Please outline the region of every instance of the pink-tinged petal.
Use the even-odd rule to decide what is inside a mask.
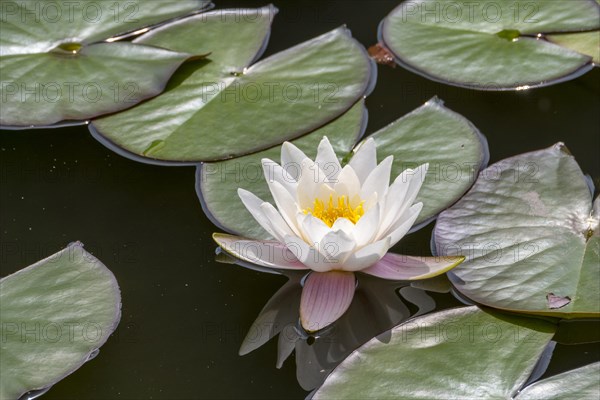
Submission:
[[[283,168],[275,162],[269,159],[265,158],[261,160],[261,162],[265,178],[267,182],[272,182],[276,181],[286,188],[289,193],[293,196],[295,196],[297,189],[297,183],[295,179],[287,170]]]
[[[229,254],[241,260],[265,267],[271,268],[282,269],[303,270],[308,269],[283,243],[276,241],[259,241],[247,239],[227,234],[215,233],[212,237],[220,247]]]
[[[373,194],[371,193],[377,193],[380,199],[384,198],[389,186],[391,173],[391,169],[393,161],[393,156],[388,156],[373,170],[369,174],[362,186],[360,194],[362,198],[367,198]]]
[[[296,181],[299,179],[301,171],[301,167],[303,160],[308,158],[303,152],[290,142],[284,142],[282,146],[281,153],[281,165]]]
[[[356,247],[354,236],[348,234],[341,230],[337,231],[330,231],[320,240],[316,247],[322,256],[332,265],[332,269],[341,269],[346,259],[349,257]]]
[[[348,271],[358,271],[364,269],[373,265],[382,258],[390,247],[390,236],[383,239],[365,246],[348,257],[343,266],[343,270]]]
[[[418,203],[413,205],[397,223],[392,227],[388,237],[390,237],[390,247],[393,246],[397,243],[403,238],[413,225],[423,207],[423,203]]]
[[[269,224],[274,235],[273,236],[279,241],[283,243],[285,236],[289,235],[293,235],[294,233],[278,211],[276,210],[274,206],[269,203],[264,203],[261,205],[261,209]]]
[[[274,232],[268,219],[264,214],[263,210],[261,209],[261,205],[267,202],[265,202],[252,193],[242,188],[238,188],[238,195],[244,205],[250,213],[263,229],[268,232],[271,236],[276,237],[276,233]]]
[[[446,257],[421,257],[401,255],[392,253],[387,253],[382,259],[372,266],[361,271],[365,273],[385,279],[392,280],[418,280],[431,278],[445,273],[458,265],[464,261],[465,257],[460,256]]]
[[[334,188],[335,192],[340,196],[345,195],[351,203],[349,204],[353,207],[357,207],[359,204],[352,200],[357,200],[361,197],[359,197],[361,185],[360,181],[353,168],[348,165],[346,165],[338,176],[337,179],[337,183],[335,183]]]
[[[276,205],[284,220],[296,235],[300,235],[300,230],[296,223],[296,215],[298,211],[298,206],[292,196],[279,182],[275,181],[273,182],[267,182],[268,186],[270,190]]]
[[[369,138],[359,146],[349,162],[348,165],[352,167],[359,179],[361,183],[364,183],[370,172],[374,170],[377,166],[377,162],[375,141],[371,138]]]
[[[303,328],[309,332],[314,332],[322,329],[330,325],[342,316],[348,309],[352,301],[356,285],[354,274],[351,272],[335,271],[321,273],[317,272],[312,273],[306,278],[301,296],[300,311],[300,320]]]
[[[342,169],[342,168],[333,148],[327,137],[323,137],[318,147],[317,154],[315,162],[325,174],[328,182],[335,182]]]
[[[380,205],[375,203],[375,206],[371,207],[358,221],[353,232],[358,247],[361,247],[372,241],[377,233],[378,233],[380,220]]]
[[[303,240],[295,236],[285,236],[285,245],[300,262],[309,268],[315,271],[322,272],[330,271],[334,265],[319,253],[317,249],[309,245]]]

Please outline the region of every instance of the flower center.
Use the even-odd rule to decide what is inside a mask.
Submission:
[[[326,224],[331,228],[338,218],[345,218],[356,224],[363,215],[364,213],[363,205],[364,201],[362,201],[357,207],[353,208],[351,207],[348,199],[345,195],[338,197],[336,205],[334,202],[331,194],[328,203],[326,204],[320,199],[315,199],[314,204],[312,208],[305,209],[302,211],[306,214],[310,213],[317,218],[321,219]]]

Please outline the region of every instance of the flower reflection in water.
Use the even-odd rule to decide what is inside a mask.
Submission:
[[[278,351],[276,365],[279,369],[290,355],[295,351],[297,381],[304,390],[312,390],[319,386],[330,372],[354,350],[375,336],[382,342],[389,341],[389,335],[386,331],[409,318],[430,312],[436,308],[435,300],[425,291],[449,292],[450,285],[445,275],[422,281],[408,282],[384,280],[365,274],[357,274],[357,286],[353,301],[346,313],[334,323],[321,330],[309,333],[303,329],[299,321],[299,309],[303,283],[307,275],[306,271],[274,270],[261,267],[232,257],[223,252],[218,252],[217,261],[230,264],[236,264],[249,269],[284,275],[289,279],[271,298],[264,307],[250,328],[240,348],[239,355],[245,355],[260,347],[278,335]]]

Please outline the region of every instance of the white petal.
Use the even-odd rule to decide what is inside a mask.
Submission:
[[[279,212],[275,208],[274,206],[269,203],[265,202],[260,207],[270,226],[274,234],[274,237],[281,242],[283,242],[286,235],[293,235],[294,233],[290,227],[285,221]]]
[[[355,230],[355,224],[346,218],[338,218],[334,223],[332,227],[331,228],[332,231],[344,231],[347,235],[352,235],[354,230]]]
[[[302,170],[301,175],[298,181],[297,192],[297,197],[296,199],[300,208],[303,209],[312,208],[315,199],[318,195],[319,188],[325,183],[325,175],[313,161],[309,159],[304,159],[301,164]]]
[[[340,173],[342,169],[339,161],[331,144],[326,136],[324,136],[319,145],[315,162],[325,174],[329,182],[336,182],[337,178]]]
[[[277,207],[285,221],[296,235],[300,235],[300,230],[296,223],[296,214],[298,211],[298,207],[295,200],[285,188],[279,182],[275,181],[273,182],[267,182],[272,195]]]
[[[410,209],[391,227],[387,237],[390,237],[390,247],[395,245],[408,232],[413,225],[423,207],[423,203],[417,203],[410,207]]]
[[[356,243],[353,236],[348,234],[341,230],[336,231],[331,231],[324,235],[323,237],[317,245],[317,249],[321,254],[332,266],[332,268],[341,269],[346,260],[352,253],[356,247]]]
[[[424,164],[413,170],[406,170],[401,173],[390,187],[386,200],[386,211],[380,229],[380,234],[389,231],[391,226],[396,223],[413,203],[418,194],[427,172],[428,168],[428,164]]]
[[[297,259],[303,264],[314,271],[323,272],[331,270],[333,265],[326,260],[315,248],[310,246],[302,239],[296,236],[287,236],[284,238],[286,246]]]
[[[274,232],[268,219],[264,214],[263,210],[261,209],[261,205],[265,202],[252,193],[242,188],[238,188],[238,195],[245,206],[254,218],[261,226],[266,231],[273,237],[277,237],[276,233]]]
[[[382,199],[387,192],[390,181],[391,169],[393,161],[393,156],[388,156],[369,174],[361,188],[361,198],[367,198],[373,194],[371,193],[378,193],[380,199]]]
[[[347,310],[351,304],[356,286],[354,273],[338,271],[332,271],[324,273],[311,273],[305,281],[301,296],[300,309],[300,320],[303,328],[309,332],[314,332],[322,329],[330,325],[342,316]]]
[[[374,239],[379,230],[380,216],[380,206],[381,205],[377,204],[368,210],[358,221],[353,232],[358,248],[362,247]]]
[[[304,153],[293,144],[289,142],[284,142],[282,146],[281,153],[281,165],[286,171],[289,174],[296,180],[298,180],[301,170],[302,161],[308,158]]]
[[[369,173],[375,169],[377,165],[376,149],[375,142],[372,138],[369,138],[360,145],[351,159],[348,164],[354,169],[361,183],[364,183]]]
[[[315,217],[311,214],[307,214],[302,217],[302,221],[300,226],[305,238],[311,246],[316,245],[327,233],[331,232],[331,228],[321,220]]]
[[[261,160],[261,162],[265,178],[267,182],[272,182],[276,181],[283,185],[294,198],[297,190],[297,183],[295,179],[283,168],[275,162],[269,159],[265,158]]]
[[[231,235],[214,233],[213,238],[222,249],[233,256],[242,260],[258,265],[270,268],[299,270],[308,269],[293,253],[289,251],[285,244],[277,241],[259,241],[251,240]]]
[[[382,258],[390,247],[390,238],[388,237],[365,246],[348,257],[343,266],[343,270],[350,271],[358,271],[364,269],[373,265]]]
[[[352,200],[360,194],[360,190],[361,186],[360,181],[353,168],[348,165],[346,165],[338,176],[337,181],[334,186],[334,189],[338,196],[344,195],[350,200]],[[351,204],[351,206],[354,207],[358,206],[358,204]]]

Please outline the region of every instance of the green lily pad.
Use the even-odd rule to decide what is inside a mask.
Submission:
[[[398,176],[403,170],[428,162],[430,166],[428,174],[416,200],[424,202],[424,207],[413,229],[417,230],[454,202],[468,190],[474,182],[478,172],[486,165],[488,152],[486,140],[468,120],[443,106],[442,100],[434,98],[419,108],[372,135],[377,146],[379,162],[389,155],[394,155],[392,177]],[[264,178],[260,160],[267,157],[279,163],[280,155],[280,145],[268,150],[239,158],[213,163],[206,163],[198,167],[196,178],[197,191],[204,211],[215,224],[226,231],[249,238],[264,239],[269,237],[248,212],[237,196],[237,189],[241,187],[255,194],[265,201],[274,203]],[[349,111],[331,123],[307,135],[293,141],[309,157],[315,157],[318,144],[323,136],[327,136],[338,156],[348,158],[356,140],[364,133],[366,122],[366,112],[362,100]]]
[[[593,68],[591,57],[542,39],[542,34],[565,32],[579,32],[600,29],[600,6],[593,0],[553,1],[535,0],[524,2],[515,2],[511,0],[484,0],[475,2],[447,0],[418,0],[403,2],[384,19],[380,28],[380,40],[395,56],[399,64],[430,79],[453,85],[483,90],[517,90],[548,85],[575,78]]]
[[[596,66],[600,65],[600,31],[592,31],[591,32],[575,33],[550,35],[546,35],[546,39],[563,47],[565,47],[583,54],[591,56],[595,65]]]
[[[468,259],[448,275],[458,291],[471,300],[492,307],[533,314],[547,315],[565,318],[584,317],[598,317],[600,312],[600,236],[598,227],[600,202],[597,198],[592,208],[592,197],[585,178],[575,160],[562,143],[550,148],[521,155],[503,160],[482,171],[473,188],[458,202],[439,216],[433,233],[437,255],[464,254]]]
[[[126,42],[107,43],[103,40],[207,7],[209,2],[198,0],[171,1],[165,0],[116,2],[87,0],[59,2],[50,0],[2,1],[2,34],[0,38],[0,67],[2,71],[0,110],[0,125],[14,128],[53,124],[65,120],[83,120],[103,114],[128,108],[143,100],[160,93],[171,75],[191,55],[151,46],[136,45]]]
[[[600,394],[600,362],[591,364],[559,374],[532,384],[520,392],[516,398],[518,400],[541,399],[548,400],[571,399],[596,399]]]
[[[342,27],[249,66],[264,47],[276,9],[272,6],[256,9],[211,12],[163,26],[135,40],[136,44],[152,45],[190,53],[212,52],[206,61],[178,70],[164,94],[125,112],[94,120],[90,128],[95,137],[112,149],[138,161],[181,164],[227,159],[258,151],[297,137],[318,128],[348,110],[367,90],[372,79],[373,67],[365,49]],[[251,12],[254,18],[244,17]]]
[[[205,214],[218,226],[225,230],[240,236],[259,239],[271,237],[256,221],[248,212],[238,196],[237,189],[241,187],[253,193],[265,201],[274,202],[264,177],[261,159],[266,158],[279,162],[281,151],[281,146],[277,146],[267,150],[234,159],[211,163],[205,163],[197,167],[196,180],[196,188]],[[363,133],[366,126],[366,109],[362,99],[348,111],[334,121],[311,133],[293,141],[309,157],[315,158],[318,145],[323,136],[327,136],[339,157],[349,153],[358,139]]]
[[[349,398],[388,399],[396,398],[409,399],[447,399],[448,397],[470,399],[511,399],[526,382],[555,331],[555,326],[545,321],[485,312],[476,307],[464,307],[426,315],[399,325],[387,332],[389,340],[372,339],[353,353],[332,372],[314,395],[312,399]]]
[[[377,145],[378,162],[390,155],[394,156],[392,176],[396,176],[408,168],[414,168],[424,163],[429,163],[429,169],[424,183],[420,190],[415,202],[423,202],[423,208],[416,221],[413,231],[428,223],[440,212],[458,200],[473,184],[479,171],[486,166],[489,157],[486,139],[471,122],[459,114],[445,107],[440,99],[434,98],[422,106],[372,135]]]
[[[119,288],[114,276],[101,262],[85,251],[81,243],[74,243],[54,255],[0,280],[0,313],[2,340],[0,347],[0,399],[17,399],[25,392],[47,388],[73,372],[94,355],[96,350],[104,344],[119,322],[121,301]]]

